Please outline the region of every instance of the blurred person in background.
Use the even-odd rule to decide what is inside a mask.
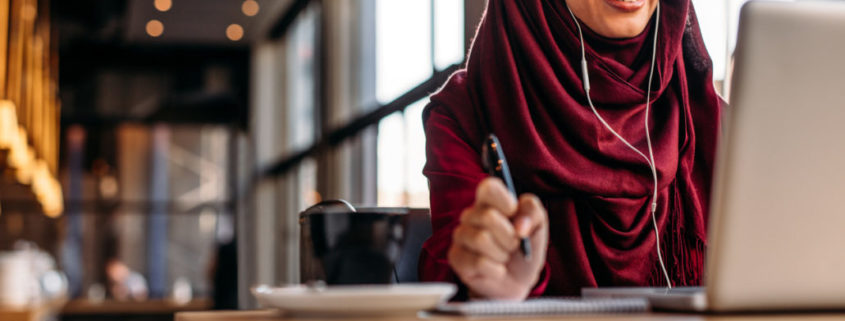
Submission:
[[[127,265],[117,258],[112,257],[108,259],[105,268],[109,293],[115,300],[122,301],[145,301],[148,297],[148,291],[146,279],[140,274],[130,269]]]
[[[430,184],[433,235],[425,244],[420,258],[421,280],[457,282],[461,290],[457,298],[521,299],[543,295],[579,295],[581,287],[622,286],[699,285],[701,281],[712,168],[723,100],[716,94],[712,79],[712,64],[701,37],[691,0],[490,0],[469,54],[466,68],[455,73],[440,91],[433,95],[423,115],[427,141],[427,161],[424,171]],[[512,197],[499,179],[488,178],[481,164],[481,146],[489,133],[496,133],[509,162],[519,200]],[[530,237],[533,255],[526,259],[520,254],[519,237]],[[589,76],[589,92],[581,69],[582,44]],[[664,261],[660,263],[657,245]]]
[[[109,232],[103,236],[104,244],[103,252],[105,260],[104,267],[104,273],[108,295],[114,299],[120,301],[143,301],[147,300],[149,294],[147,281],[141,274],[133,270],[124,262],[120,259],[118,251],[119,247],[118,244],[119,240],[113,232]]]

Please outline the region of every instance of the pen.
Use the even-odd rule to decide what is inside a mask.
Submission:
[[[485,168],[490,176],[494,176],[501,179],[512,196],[516,199],[517,196],[510,171],[499,141],[495,134],[490,133],[482,148],[482,164]],[[530,259],[531,255],[531,243],[527,237],[520,238],[520,249],[525,259]]]

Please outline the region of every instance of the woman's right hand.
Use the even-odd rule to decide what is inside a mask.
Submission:
[[[548,223],[547,214],[538,197],[532,194],[522,194],[518,201],[512,197],[500,179],[491,177],[484,180],[477,186],[475,203],[462,212],[459,225],[454,231],[451,246],[448,252],[448,262],[457,275],[469,288],[471,297],[504,300],[524,300],[537,282],[544,265],[548,240]],[[525,258],[520,250],[519,244],[522,237],[529,237],[532,250],[530,258]]]

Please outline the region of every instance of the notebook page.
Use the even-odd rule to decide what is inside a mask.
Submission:
[[[477,301],[443,304],[437,307],[436,312],[476,316],[525,315],[574,314],[623,313],[635,313],[648,311],[650,307],[647,300],[643,298],[603,299],[559,298],[537,298],[520,302],[508,301]]]

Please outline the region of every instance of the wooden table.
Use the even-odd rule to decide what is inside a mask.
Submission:
[[[60,312],[64,315],[92,315],[115,314],[170,314],[182,311],[191,311],[206,310],[211,307],[211,302],[207,299],[196,299],[184,304],[177,304],[171,301],[165,300],[129,301],[120,301],[108,300],[101,302],[94,302],[84,299],[70,300]]]
[[[362,318],[289,318],[274,310],[257,310],[253,311],[219,311],[185,312],[176,313],[174,321],[278,321],[282,320],[291,321],[318,321],[327,320],[362,321],[366,320],[387,321],[403,321],[420,320],[443,321],[474,320],[516,320],[520,321],[549,320],[579,320],[602,321],[620,321],[624,320],[643,321],[649,320],[664,321],[761,321],[765,320],[786,321],[822,321],[845,320],[845,313],[837,314],[755,314],[729,315],[709,315],[666,313],[653,313],[610,315],[582,316],[525,317],[463,317],[459,316],[422,314],[415,316],[402,317]]]
[[[21,308],[14,308],[16,309],[0,307],[0,320],[5,321],[39,321],[45,317],[47,313],[47,309],[39,307]]]
[[[210,300],[204,299],[197,299],[185,304],[179,304],[166,300],[151,300],[138,302],[130,301],[120,301],[108,300],[101,302],[92,302],[88,300],[81,299],[77,300],[72,300],[66,304],[59,314],[61,320],[68,321],[72,321],[123,320],[148,321],[157,320],[172,320],[175,313],[182,311],[193,311],[208,310],[211,306]]]

